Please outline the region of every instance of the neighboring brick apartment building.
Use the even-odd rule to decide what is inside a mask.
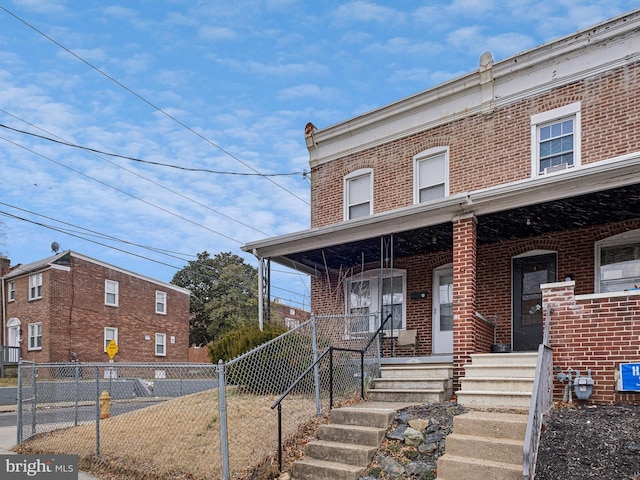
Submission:
[[[43,260],[25,265],[18,265],[8,269],[8,259],[2,259],[3,268],[2,285],[3,345],[20,346],[22,359],[43,363],[78,361],[85,362],[105,362],[110,359],[105,349],[112,338],[119,348],[114,362],[184,362],[188,360],[189,338],[189,291],[88,257],[72,251],[65,251]]]
[[[551,342],[557,369],[591,370],[595,383],[593,401],[637,401],[636,395],[615,390],[618,365],[640,360],[640,201],[640,9],[495,63],[490,53],[482,54],[477,70],[397,102],[321,130],[309,123],[304,131],[311,165],[311,230],[248,243],[242,249],[256,254],[264,266],[275,262],[311,274],[312,313],[357,315],[347,330],[373,331],[382,319],[392,313],[390,335],[401,329],[418,329],[418,355],[452,358],[456,383],[472,353],[491,352],[494,345],[518,351],[536,350],[542,339],[543,313],[551,307]]]

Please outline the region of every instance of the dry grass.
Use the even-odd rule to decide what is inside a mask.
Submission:
[[[204,479],[219,478],[222,471],[220,443],[220,422],[218,416],[218,398],[217,389],[181,397],[100,421],[100,455],[96,457],[96,425],[91,423],[37,435],[20,446],[20,453],[39,453],[78,454],[80,468],[91,472],[103,479],[118,479],[133,478],[141,480],[160,479]],[[259,470],[274,470],[276,464],[277,434],[277,411],[270,408],[276,397],[233,394],[227,396],[227,415],[230,467],[233,478],[257,478],[251,474]],[[286,400],[283,404],[283,437],[291,440],[299,431],[299,426],[315,416],[315,403],[312,399],[299,397]]]
[[[4,387],[9,386],[13,387],[17,386],[18,380],[17,378],[9,377],[5,378],[0,378],[0,387]]]

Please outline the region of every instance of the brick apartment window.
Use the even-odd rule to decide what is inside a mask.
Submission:
[[[32,323],[28,325],[28,350],[42,350],[42,323]]]
[[[608,238],[596,244],[596,276],[597,280],[596,291],[600,293],[613,292],[620,292],[632,289],[640,288],[640,230],[635,230]]]
[[[543,175],[568,169],[580,165],[580,101],[576,103],[531,116],[532,169],[534,176]]]
[[[29,276],[29,300],[39,299],[42,298],[42,273],[37,273]]]
[[[156,313],[158,314],[162,314],[166,315],[167,311],[167,296],[166,292],[158,291],[156,291]]]
[[[155,336],[155,355],[158,356],[166,356],[166,334],[162,333],[156,333]]]
[[[405,275],[404,271],[399,271],[392,277],[384,277],[381,282],[377,272],[365,272],[349,279],[347,283],[347,301],[346,314],[354,316],[348,327],[347,335],[360,332],[374,332],[378,327],[382,313],[382,320],[392,313],[392,318],[386,322],[386,330],[395,332],[400,329],[405,328],[406,298],[406,289]]]
[[[433,148],[419,154],[414,158],[414,203],[421,203],[436,199],[442,198],[448,195],[448,186],[449,176],[448,167],[449,161],[447,148]]]
[[[370,169],[361,169],[345,177],[344,180],[345,220],[371,215],[373,211],[372,201],[373,193],[372,189],[373,183],[373,171]]]
[[[118,345],[118,329],[113,327],[105,327],[104,330],[104,349],[105,353],[107,351],[107,347],[112,339],[115,341],[116,345]]]
[[[119,306],[119,282],[110,280],[105,280],[105,305],[112,306]]]
[[[8,297],[8,301],[11,302],[15,300],[15,285],[14,281],[9,281],[8,284],[8,291],[7,293]]]

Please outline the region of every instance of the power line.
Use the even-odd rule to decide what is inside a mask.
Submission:
[[[306,176],[307,172],[275,173],[270,174],[254,173],[249,173],[222,171],[218,171],[209,169],[185,167],[177,165],[140,159],[138,158],[107,152],[89,147],[83,146],[52,138],[19,129],[2,124],[0,124],[0,127],[19,133],[31,136],[51,142],[70,147],[79,149],[98,154],[110,156],[147,164],[177,169],[185,171],[210,173],[224,175],[249,176],[257,176],[268,177],[301,175]]]
[[[17,15],[0,5],[0,8],[31,29],[70,54],[77,59],[148,105],[195,135],[204,141],[256,173],[261,173],[256,169],[250,165],[198,132],[164,110],[142,96],[113,77],[86,60]],[[276,186],[300,200],[309,206],[309,202],[276,182],[267,176],[263,177]]]

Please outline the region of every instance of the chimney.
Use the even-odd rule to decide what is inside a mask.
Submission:
[[[1,277],[8,273],[10,269],[10,259],[4,256],[0,256],[0,277]]]

